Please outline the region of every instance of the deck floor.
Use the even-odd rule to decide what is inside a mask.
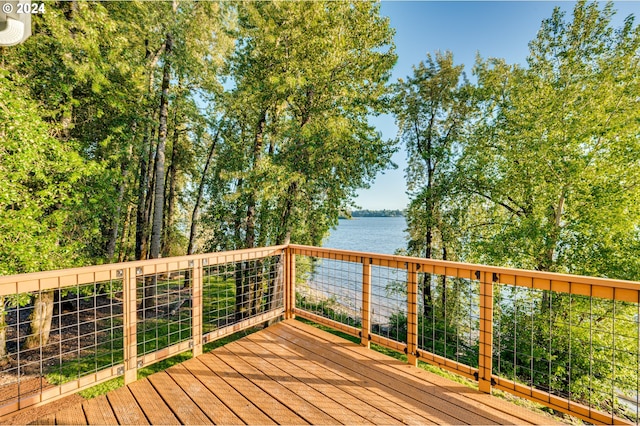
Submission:
[[[408,365],[297,321],[290,320],[278,324],[122,388],[39,419],[38,424],[260,424],[554,424],[553,419]]]

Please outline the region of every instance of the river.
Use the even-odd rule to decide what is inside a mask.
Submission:
[[[316,303],[322,300],[333,300],[332,308],[341,315],[356,318],[360,316],[362,294],[362,264],[324,259],[314,261],[312,271],[307,280],[298,290],[308,301]],[[363,217],[348,220],[340,219],[337,227],[332,230],[322,247],[386,254],[393,254],[399,249],[406,248],[406,221],[404,217]],[[379,324],[387,321],[392,313],[406,310],[406,296],[402,293],[389,294],[391,287],[403,287],[406,282],[406,271],[374,266],[372,270],[372,321]]]
[[[337,228],[333,229],[323,246],[329,248],[336,248],[348,250],[362,251],[389,254],[394,254],[397,249],[406,248],[406,221],[404,217],[360,217],[352,219],[340,219]]]

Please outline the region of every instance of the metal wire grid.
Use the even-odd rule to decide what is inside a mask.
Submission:
[[[323,317],[351,326],[361,327],[362,291],[363,276],[362,271],[362,263],[340,260],[340,256],[336,259],[321,259],[304,256],[297,256],[296,266],[303,277],[303,282],[298,281],[296,285],[296,307]]]
[[[394,341],[406,343],[407,339],[407,281],[408,277],[407,270],[388,267],[376,266],[371,266],[371,330],[373,334],[376,334]]]
[[[640,304],[511,286],[496,286],[494,314],[494,374],[592,408],[619,416],[638,423],[640,418]]]
[[[191,339],[192,335],[191,292],[191,268],[167,273],[143,275],[137,275],[137,350],[138,356],[151,353]]]
[[[284,270],[283,259],[282,255],[278,255],[259,259],[232,262],[204,267],[203,291],[203,334],[226,326],[231,325],[269,311],[282,308],[284,299]]]
[[[62,289],[18,294],[5,299],[6,343],[7,354],[0,367],[0,386],[2,390],[0,404],[41,392],[49,387],[70,381],[121,363],[123,359],[123,303],[121,297],[122,282],[118,280],[68,287]],[[44,343],[39,334],[34,334],[31,329],[36,297],[54,302],[48,306],[52,315],[48,340]],[[28,340],[33,340],[36,347],[32,349],[27,348]],[[41,304],[41,312],[46,313],[47,309]],[[47,320],[40,323],[46,328]]]
[[[435,274],[419,274],[418,280],[419,284],[418,343],[418,349],[473,367],[478,367],[479,321],[479,301],[480,285],[478,281],[468,279],[451,277]]]

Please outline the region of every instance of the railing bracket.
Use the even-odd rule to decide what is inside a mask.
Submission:
[[[404,350],[405,355],[408,355],[408,347],[405,347]]]
[[[359,331],[359,337],[362,338],[362,331]]]
[[[499,282],[499,274],[495,273],[493,273],[493,282]]]
[[[476,381],[479,381],[479,374],[478,372],[474,372],[473,375]]]
[[[118,375],[123,375],[125,370],[124,371],[124,367],[118,367],[116,372],[117,372]]]
[[[190,340],[189,343],[189,348],[193,348],[195,345],[193,340]]]
[[[491,381],[491,386],[495,386],[497,384],[496,380],[492,377],[490,383]]]
[[[420,358],[421,355],[419,351],[416,351],[415,354],[416,358]]]
[[[368,334],[368,340],[371,341],[372,339],[372,338],[371,334]]]
[[[144,365],[144,361],[140,360],[138,361],[137,362],[137,368],[142,368]]]
[[[476,279],[479,280],[480,278],[480,271],[475,271],[474,276],[475,274]]]

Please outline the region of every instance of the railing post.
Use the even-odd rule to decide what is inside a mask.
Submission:
[[[361,325],[361,345],[370,348],[371,319],[371,310],[370,306],[371,298],[371,258],[362,258],[362,302]]]
[[[189,262],[192,267],[191,276],[192,276],[191,289],[191,302],[192,324],[192,338],[193,344],[192,353],[193,357],[197,357],[203,353],[202,333],[203,325],[202,323],[203,319],[203,259],[197,259]]]
[[[294,310],[295,306],[295,292],[296,270],[295,254],[291,248],[287,247],[285,257],[286,261],[285,288],[285,319],[291,319],[295,318]]]
[[[408,277],[407,300],[408,304],[407,321],[407,361],[410,365],[417,366],[418,340],[418,293],[417,270],[417,264],[413,263],[408,263]]]
[[[135,267],[124,268],[123,291],[123,328],[124,362],[124,383],[128,384],[137,380],[137,275]]]
[[[480,319],[479,352],[479,371],[478,376],[479,388],[480,392],[491,393],[492,383],[492,355],[493,333],[493,289],[492,274],[489,272],[482,272],[482,279],[480,285]]]

